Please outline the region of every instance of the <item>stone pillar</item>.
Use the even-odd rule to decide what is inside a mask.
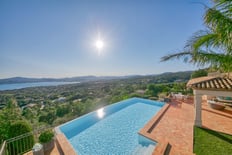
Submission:
[[[194,97],[195,111],[195,116],[194,125],[195,125],[199,127],[203,126],[202,125],[202,113],[201,115],[202,111],[201,113],[202,107],[201,108],[202,102],[202,94],[198,94],[196,89],[195,91],[194,89]]]

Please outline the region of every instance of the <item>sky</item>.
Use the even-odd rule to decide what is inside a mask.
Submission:
[[[199,69],[197,67],[179,60],[164,62],[160,62],[160,58],[165,55],[179,51],[184,47],[186,41],[191,37],[193,33],[205,28],[203,23],[204,7],[194,0],[67,0],[0,0],[0,78],[6,78],[19,76],[28,77],[51,77],[55,78],[81,76],[89,75],[104,76],[138,75],[157,74],[165,72],[174,72]],[[102,49],[96,49],[95,42],[100,39],[104,43]],[[199,0],[198,2],[207,3],[208,1]]]

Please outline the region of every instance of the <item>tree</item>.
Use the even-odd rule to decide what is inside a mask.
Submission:
[[[33,122],[35,118],[35,114],[31,108],[24,108],[24,110],[22,112],[22,117],[23,115],[25,119],[31,122]]]
[[[207,74],[208,74],[206,70],[202,69],[201,69],[199,70],[198,70],[192,73],[191,78],[195,78],[200,77],[207,76]]]
[[[148,91],[150,95],[155,96],[157,97],[159,93],[164,91],[164,88],[166,90],[165,86],[161,84],[155,84],[157,85],[151,84],[149,85],[148,86]]]
[[[207,28],[208,29],[199,31],[192,36],[187,42],[185,48],[181,51],[177,53],[167,55],[162,57],[160,61],[165,61],[173,59],[178,59],[183,58],[184,62],[188,62],[200,66],[208,66],[216,68],[224,72],[228,72],[232,71],[232,13],[232,0],[214,0],[214,6],[210,8],[205,6],[206,12],[204,18],[204,22]]]
[[[44,122],[49,124],[52,125],[52,124],[56,118],[56,114],[55,116],[54,112],[48,112],[47,114],[39,116],[39,122]]]
[[[6,102],[6,107],[3,108],[0,112],[0,141],[5,140],[9,138],[10,138],[9,135],[9,130],[11,129],[9,129],[12,123],[13,123],[17,120],[22,120],[22,118],[20,114],[20,112],[15,101],[16,100],[10,99],[9,98]]]
[[[65,114],[69,113],[70,109],[70,107],[68,106],[66,106],[62,105],[64,106],[59,106],[56,110],[56,116],[61,117],[63,117]]]
[[[8,99],[6,105],[6,107],[1,110],[0,113],[0,141],[1,141],[16,137],[22,134],[33,131],[32,130],[31,127],[26,121],[24,121],[20,111],[15,100],[11,99]],[[7,144],[7,148],[10,154],[19,154],[32,148],[32,147],[34,143],[34,138],[32,134],[31,136],[27,136],[24,138],[16,140],[8,145]],[[28,144],[25,146],[23,145]]]

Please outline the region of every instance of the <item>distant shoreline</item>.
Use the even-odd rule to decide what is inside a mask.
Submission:
[[[61,85],[72,84],[76,84],[81,82],[59,82],[53,81],[51,82],[33,82],[17,83],[1,84],[0,85],[0,91],[12,90],[26,88],[33,87],[48,86],[56,86]]]

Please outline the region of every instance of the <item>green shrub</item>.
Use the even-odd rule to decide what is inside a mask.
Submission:
[[[49,130],[45,130],[47,131],[42,132],[39,137],[39,142],[42,143],[46,143],[50,141],[51,141],[54,136],[54,135],[53,131]]]

